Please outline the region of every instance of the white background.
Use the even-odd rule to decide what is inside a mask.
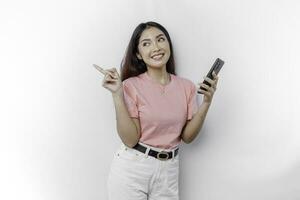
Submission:
[[[300,3],[296,0],[253,0],[249,1],[223,0],[182,1],[176,0],[106,0],[54,0],[50,1],[26,0],[9,0],[0,2],[0,87],[1,91],[0,106],[1,118],[0,159],[0,200],[92,200],[107,199],[106,181],[113,154],[120,142],[116,129],[115,112],[110,92],[101,86],[103,76],[92,67],[93,62],[105,68],[115,67],[119,70],[120,63],[134,28],[141,22],[156,21],[165,26],[170,33],[173,43],[178,75],[189,79],[196,83],[201,82],[215,59],[219,57],[226,62],[219,76],[219,84],[202,130],[193,143],[181,145],[180,194],[182,200],[280,200],[285,199],[300,200],[300,126],[299,122],[300,100],[299,58],[300,34]]]

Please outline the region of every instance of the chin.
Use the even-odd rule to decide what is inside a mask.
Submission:
[[[157,68],[158,70],[158,68],[162,68],[167,64],[160,63],[162,64],[155,63],[157,64],[150,63],[152,64],[146,64],[149,66],[153,68]]]
[[[160,68],[166,65],[167,63],[167,61],[163,60],[164,61],[156,62],[152,62],[152,61],[147,63],[145,63],[149,66],[157,68]]]

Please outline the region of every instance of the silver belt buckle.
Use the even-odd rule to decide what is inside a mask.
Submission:
[[[157,155],[157,159],[158,159],[163,161],[168,160],[169,156],[169,154],[167,152],[163,151],[159,152]],[[165,155],[162,157],[160,157],[160,155]]]

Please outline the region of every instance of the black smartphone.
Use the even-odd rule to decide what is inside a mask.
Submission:
[[[210,77],[208,78],[213,79],[213,77],[212,73],[214,70],[216,74],[218,74],[224,64],[224,61],[219,58],[217,58],[214,63],[207,75],[207,77]],[[203,83],[209,86],[211,86],[211,84],[205,80],[204,79]],[[202,87],[203,86],[199,87],[203,90],[207,91],[207,89]],[[204,94],[199,91],[197,91],[197,93],[202,94]]]

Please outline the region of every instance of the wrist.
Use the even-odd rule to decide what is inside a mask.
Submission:
[[[118,98],[123,96],[123,91],[121,86],[117,91],[113,92],[112,93],[112,97],[114,98]]]
[[[202,105],[205,106],[209,107],[211,105],[211,101],[209,102],[204,101],[203,100]]]

